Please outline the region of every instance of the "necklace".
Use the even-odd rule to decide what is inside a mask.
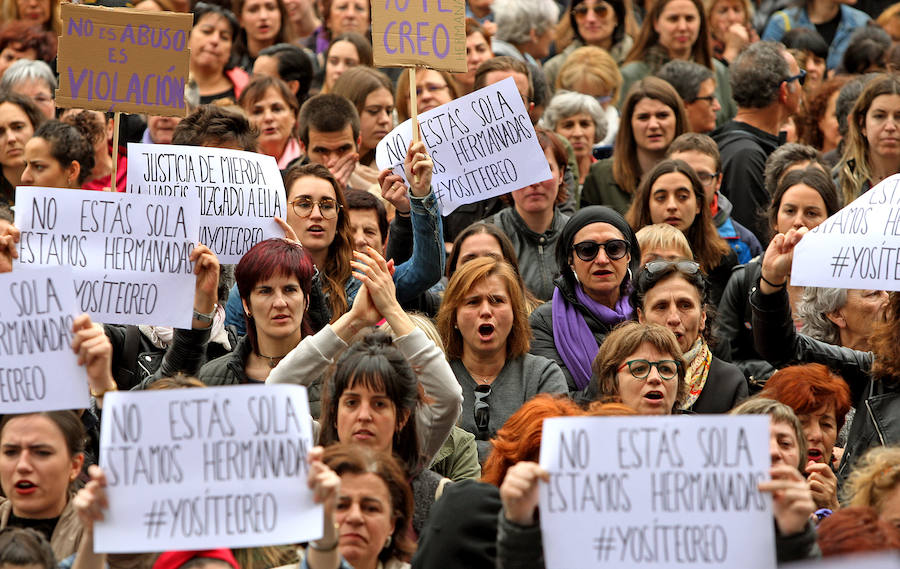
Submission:
[[[261,358],[266,359],[270,368],[275,368],[278,364],[287,354],[280,356],[266,356],[256,351],[256,355]]]
[[[476,380],[476,382],[486,385],[491,383],[497,376],[489,376],[491,375],[486,376],[478,375],[471,371],[467,370],[472,378]]]

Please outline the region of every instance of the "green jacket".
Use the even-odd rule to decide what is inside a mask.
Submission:
[[[623,215],[629,208],[634,195],[625,191],[617,184],[613,176],[613,157],[594,162],[585,180],[580,199],[580,207],[585,207],[591,205],[604,205],[610,207]]]
[[[478,461],[477,449],[474,435],[455,425],[446,440],[435,456],[430,469],[439,474],[456,482],[468,479],[478,480],[481,476],[481,467]]]

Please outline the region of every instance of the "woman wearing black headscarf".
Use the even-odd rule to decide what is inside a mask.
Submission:
[[[582,209],[568,220],[557,243],[556,258],[562,274],[556,279],[552,300],[539,307],[531,314],[530,321],[534,334],[530,353],[546,357],[558,363],[566,376],[570,393],[583,391],[591,379],[591,364],[608,332],[619,323],[633,318],[633,311],[628,298],[634,271],[638,271],[641,253],[635,234],[623,217],[612,209],[602,206],[591,206]]]

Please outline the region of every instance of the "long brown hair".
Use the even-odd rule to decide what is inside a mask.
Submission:
[[[871,373],[873,378],[884,382],[890,385],[896,385],[900,380],[900,350],[897,350],[897,340],[900,336],[900,292],[891,292],[884,316],[884,320],[876,325],[869,341],[871,350],[875,355]]]
[[[644,19],[640,31],[632,49],[625,59],[624,64],[633,62],[644,61],[646,53],[650,48],[658,45],[659,35],[656,31],[654,26],[659,19],[664,9],[672,0],[659,0],[654,3]],[[697,10],[700,23],[697,39],[692,47],[691,60],[710,69],[714,69],[709,41],[709,29],[706,12],[700,0],[691,0]]]
[[[667,159],[658,163],[644,178],[625,217],[635,231],[645,226],[652,225],[649,203],[651,198],[653,184],[663,175],[669,173],[680,173],[689,179],[699,211],[686,231],[684,232],[695,258],[707,274],[719,265],[724,255],[730,252],[731,248],[719,235],[712,218],[711,210],[706,206],[704,191],[702,185],[693,169],[686,163],[680,160]]]
[[[344,287],[352,273],[350,264],[353,254],[353,247],[351,239],[351,229],[348,214],[348,207],[343,189],[328,169],[321,164],[309,164],[301,166],[293,166],[284,173],[284,185],[289,200],[293,184],[300,179],[306,177],[319,178],[329,182],[332,186],[339,206],[335,236],[328,249],[328,256],[324,267],[318,267],[323,291],[327,296],[328,302],[332,315],[332,323],[349,309],[349,305]]]
[[[641,178],[641,173],[637,155],[637,148],[631,121],[637,104],[645,98],[654,99],[668,106],[675,113],[676,122],[673,140],[688,130],[688,121],[683,101],[674,88],[664,80],[650,76],[635,83],[628,92],[622,106],[621,121],[614,145],[616,158],[613,162],[613,176],[616,183],[625,192],[633,194]]]

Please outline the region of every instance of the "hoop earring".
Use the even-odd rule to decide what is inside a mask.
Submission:
[[[386,549],[390,547],[392,543],[392,537],[390,534],[387,538],[384,546],[383,549]]]

